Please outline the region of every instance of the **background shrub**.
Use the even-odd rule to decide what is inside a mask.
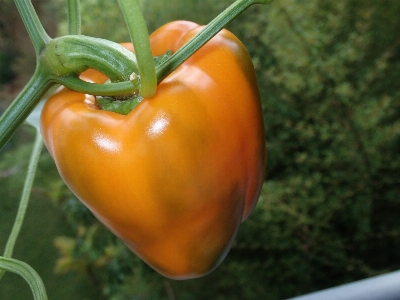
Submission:
[[[355,0],[335,1],[313,0],[283,0],[273,2],[267,6],[254,6],[228,26],[246,45],[256,67],[263,104],[268,156],[267,174],[261,197],[253,215],[242,224],[235,243],[227,258],[217,270],[204,278],[187,281],[173,281],[163,278],[147,267],[96,221],[85,207],[62,185],[52,198],[61,207],[75,235],[56,239],[56,244],[61,254],[57,267],[58,272],[74,271],[86,274],[107,299],[282,299],[399,269],[400,214],[400,121],[400,31],[400,2],[380,0]],[[150,31],[171,20],[184,19],[205,23],[232,2],[204,0],[168,1],[142,0]],[[81,2],[84,12],[83,33],[119,41],[127,40],[127,34],[115,1],[103,2],[93,0]],[[45,5],[60,12],[65,3],[53,1]],[[65,23],[60,24],[60,33],[65,29]]]

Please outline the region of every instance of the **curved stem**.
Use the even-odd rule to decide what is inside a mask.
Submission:
[[[86,82],[80,79],[76,76],[70,76],[66,77],[57,78],[56,82],[67,87],[68,88],[77,92],[84,93],[96,96],[117,96],[139,94],[139,83],[136,81],[127,81],[115,83],[99,84],[92,83]]]
[[[7,258],[0,256],[0,269],[11,272],[15,273],[21,276],[29,285],[33,294],[34,300],[46,300],[48,299],[44,284],[39,275],[33,268],[26,263],[15,259]]]
[[[109,77],[111,81],[116,82],[130,80],[130,76],[134,73],[138,72],[136,61],[136,56],[131,52],[119,44],[107,40],[81,35],[69,35],[53,39],[47,46],[40,57],[40,63],[55,77],[59,77],[73,75],[80,73],[89,68],[98,70]]]
[[[43,27],[30,0],[15,0],[15,3],[30,37],[34,47],[36,55],[39,56],[40,52],[44,49],[46,45],[51,39]]]
[[[68,0],[68,34],[71,35],[80,35],[81,33],[81,26],[80,5],[80,1],[78,0]]]
[[[125,18],[137,58],[141,84],[139,93],[143,97],[150,97],[155,94],[157,86],[157,80],[154,61],[151,50],[148,31],[138,0],[119,0],[119,4]]]
[[[28,204],[37,167],[40,156],[43,146],[42,138],[38,128],[36,128],[36,134],[32,152],[23,189],[19,206],[16,218],[11,232],[6,245],[4,252],[4,257],[8,258],[12,257],[14,247],[21,228],[22,226]]]
[[[0,118],[0,148],[1,150],[18,128],[25,120],[44,94],[50,87],[52,84],[52,79],[45,70],[38,65],[33,76],[24,88]]]
[[[237,0],[227,8],[214,19],[200,32],[183,46],[166,61],[162,64],[158,66],[156,70],[157,74],[157,82],[159,83],[163,80],[174,70],[190,57],[195,52],[199,49],[221,30],[231,21],[250,6],[254,4],[267,4],[273,0]]]

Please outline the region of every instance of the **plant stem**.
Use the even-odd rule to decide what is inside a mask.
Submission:
[[[24,88],[0,118],[0,151],[8,141],[34,108],[44,94],[50,87],[52,84],[52,80],[45,70],[38,65],[33,76]]]
[[[2,257],[0,255],[0,270],[8,271],[15,273],[19,275],[28,283],[33,294],[34,300],[46,300],[48,299],[45,287],[39,275],[31,266],[24,262],[14,259]]]
[[[38,128],[36,128],[36,132],[35,139],[26,176],[19,206],[16,218],[11,232],[6,245],[3,256],[7,258],[11,258],[12,256],[14,247],[21,228],[23,223],[28,204],[37,167],[40,156],[43,146],[42,138]]]
[[[139,73],[141,84],[139,92],[142,97],[150,97],[155,94],[157,86],[157,81],[154,61],[151,50],[148,31],[138,0],[119,0],[119,4],[123,13],[134,48],[138,63]]]
[[[136,58],[134,54],[119,44],[103,39],[80,35],[69,35],[56,38],[51,41],[41,55],[40,62],[55,78],[64,76],[75,75],[80,73],[89,68],[98,70],[109,77],[112,82],[117,82],[126,81],[130,79],[131,74],[137,72]]]
[[[36,56],[39,56],[40,52],[44,49],[46,45],[51,39],[43,27],[30,0],[14,0],[16,5],[19,12],[33,44],[35,50]]]
[[[75,76],[69,76],[67,77],[57,78],[56,82],[74,91],[78,92],[92,95],[97,96],[112,96],[133,95],[139,93],[139,84],[134,81],[128,81],[113,83],[101,84],[97,84],[83,81],[79,77]]]
[[[78,0],[68,0],[68,34],[71,35],[80,35],[81,33],[81,24],[80,5],[80,1]]]
[[[171,72],[177,68],[221,30],[231,21],[250,6],[254,4],[265,4],[270,2],[273,0],[237,0],[227,8],[214,19],[200,32],[177,51],[165,62],[157,67],[156,71],[157,75],[157,82],[159,83],[167,77]]]

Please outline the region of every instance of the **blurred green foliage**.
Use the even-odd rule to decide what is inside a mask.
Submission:
[[[139,260],[99,223],[81,203],[61,187],[55,188],[57,202],[63,210],[76,236],[58,238],[55,243],[60,251],[57,271],[64,272],[73,270],[83,272],[102,290],[105,297],[112,300],[139,299],[281,299],[376,275],[400,268],[400,117],[400,2],[383,0],[353,0],[335,1],[313,0],[277,0],[266,6],[254,6],[227,26],[243,41],[254,61],[262,97],[268,154],[267,176],[259,202],[252,216],[242,224],[232,250],[219,268],[204,278],[186,281],[171,281],[158,275]],[[172,1],[142,0],[143,7],[150,31],[169,21],[176,19],[186,19],[205,24],[232,1],[192,0]],[[92,1],[81,1],[84,14],[82,34],[104,37],[116,41],[126,41],[128,37],[116,0],[106,2]],[[62,12],[63,1],[53,1],[47,5],[54,5]],[[62,22],[60,32],[66,26]]]
[[[12,62],[13,64],[14,55],[13,55],[9,53],[0,53],[0,84],[9,82],[14,79],[15,75],[12,69],[11,68]]]
[[[103,299],[99,290],[94,287],[85,273],[75,274],[71,272],[63,274],[53,272],[59,257],[58,249],[53,245],[56,237],[62,235],[73,235],[74,231],[65,220],[63,212],[55,200],[71,194],[65,187],[54,166],[54,162],[48,153],[44,151],[39,163],[40,167],[35,177],[35,181],[27,213],[13,253],[14,258],[27,262],[39,273],[46,287],[49,299],[67,300],[72,299],[94,299],[99,300]],[[0,151],[0,255],[2,254],[15,219],[24,182],[32,146],[33,128],[23,125],[7,146],[6,151]],[[29,286],[23,279],[15,274],[8,272],[0,281],[0,299],[24,300],[33,299]]]

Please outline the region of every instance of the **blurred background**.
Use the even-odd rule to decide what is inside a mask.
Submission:
[[[63,184],[47,151],[43,151],[24,227],[15,249],[15,257],[31,264],[41,275],[48,290],[49,299],[195,299],[283,299],[400,269],[400,102],[400,1],[382,0],[275,0],[269,5],[252,7],[228,26],[246,45],[256,67],[263,104],[268,160],[266,179],[259,202],[252,216],[242,224],[232,249],[220,267],[205,278],[186,281],[174,281],[163,278],[140,261],[100,224]],[[0,108],[4,111],[33,73],[35,62],[33,49],[13,2],[9,0],[0,0]],[[0,252],[4,246],[14,219],[32,145],[33,131],[23,125],[0,155]],[[142,4],[150,32],[168,21],[183,19],[205,24],[234,1],[216,0],[143,0]],[[82,33],[119,42],[129,39],[117,1],[82,0]],[[50,36],[66,34],[66,0],[32,0]],[[29,288],[19,277],[7,273],[0,282],[0,299],[31,299]]]

